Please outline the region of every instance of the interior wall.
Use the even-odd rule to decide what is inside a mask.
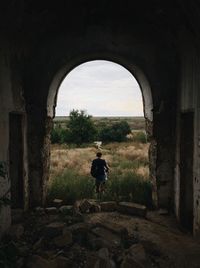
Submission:
[[[188,230],[192,232],[193,230],[193,173],[193,163],[194,147],[193,149],[194,143],[194,111],[181,112],[180,123],[180,179],[180,221],[182,226]]]
[[[24,140],[23,133],[23,120],[24,122],[23,114],[17,113],[9,113],[9,176],[11,184],[11,208],[15,208],[16,209],[18,208],[23,209],[24,207],[24,175],[23,177],[24,169],[23,165],[24,159],[24,153],[23,138]]]
[[[193,185],[193,231],[196,236],[199,236],[200,232],[200,89],[200,56],[199,52],[200,46],[193,40],[192,36],[185,32],[180,38],[181,50],[180,48],[181,53],[180,57],[181,59],[181,78],[180,82],[179,103],[179,108],[177,114],[177,149],[176,156],[175,179],[175,210],[177,218],[180,220],[181,210],[180,212],[182,194],[181,190],[181,166],[181,149],[180,151],[181,146],[180,141],[181,143],[181,113],[185,113],[194,112],[194,133],[193,142],[194,140],[193,149],[194,147],[193,156],[193,166],[191,167],[193,170],[193,179],[192,177]],[[187,158],[187,155],[184,156]]]
[[[20,113],[24,114],[24,102],[23,97],[22,88],[17,77],[15,70],[11,68],[11,62],[10,57],[11,55],[7,48],[8,46],[7,42],[2,42],[0,49],[0,104],[1,102],[0,109],[0,162],[4,165],[6,172],[6,178],[0,177],[0,198],[5,197],[9,199],[13,199],[10,193],[11,183],[9,171],[9,163],[10,159],[9,152],[9,114],[13,112]],[[26,136],[26,125],[25,120],[22,128],[23,134],[23,141],[22,141],[24,149],[23,164],[23,172],[25,184],[25,202],[24,207],[28,206],[27,202],[28,190],[28,175],[26,155],[27,155]],[[9,227],[11,223],[11,212],[10,205],[6,206],[2,206],[0,209],[0,235],[6,231]]]
[[[13,108],[12,92],[11,87],[12,89],[11,80],[11,74],[9,66],[6,60],[5,54],[0,50],[0,103],[1,101],[0,110],[0,149],[1,147],[0,154],[0,160],[3,164],[7,172],[8,171],[9,155],[8,156],[9,140],[9,113]],[[11,222],[10,206],[2,206],[0,209],[0,236],[9,226]],[[8,173],[5,178],[0,177],[0,197],[5,197],[10,198],[10,182],[8,178]]]

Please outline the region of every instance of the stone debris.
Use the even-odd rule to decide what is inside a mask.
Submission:
[[[36,213],[40,215],[44,215],[45,213],[45,209],[41,207],[36,207],[35,210]]]
[[[65,215],[72,215],[73,213],[73,206],[69,205],[64,205],[59,208],[59,212]]]
[[[97,223],[97,225],[109,230],[114,233],[118,234],[121,238],[122,237],[128,236],[128,232],[126,228],[116,223],[114,223],[109,221],[105,221],[103,222],[101,221]]]
[[[45,212],[50,215],[54,215],[58,213],[58,209],[55,207],[47,207],[49,208],[45,208]]]
[[[72,225],[67,228],[64,229],[64,231],[66,230],[70,230],[72,233],[74,242],[81,244],[86,242],[85,241],[87,240],[87,235],[91,227],[91,224],[85,223],[77,223],[73,225]]]
[[[46,225],[43,232],[43,235],[46,237],[52,238],[62,234],[63,232],[64,227],[66,226],[65,223],[61,222],[53,222],[53,223]]]
[[[19,268],[27,267],[28,268],[61,268],[70,267],[74,268],[78,267],[83,268],[149,268],[153,267],[151,261],[156,258],[155,251],[153,251],[153,258],[149,259],[149,253],[152,249],[149,249],[147,254],[148,245],[141,243],[139,236],[136,237],[136,231],[133,226],[134,233],[130,234],[125,226],[121,225],[117,222],[99,217],[99,215],[94,215],[95,222],[88,222],[85,220],[89,213],[101,212],[101,210],[106,211],[105,215],[117,209],[119,211],[126,214],[141,216],[146,216],[146,207],[141,205],[129,202],[122,202],[118,204],[112,201],[99,203],[94,200],[89,200],[85,199],[77,202],[74,206],[68,205],[60,205],[62,200],[58,201],[55,199],[58,204],[53,207],[44,208],[38,207],[30,214],[33,220],[28,226],[30,233],[32,229],[35,231],[29,234],[31,242],[27,243],[15,242],[14,246],[16,250],[18,257],[16,262]],[[28,238],[27,233],[22,224],[14,224],[10,231],[10,236],[12,240],[21,240],[22,236]],[[158,255],[160,263],[162,258]],[[34,228],[35,224],[38,228]],[[118,215],[118,212],[114,212]]]
[[[101,248],[100,250],[99,248],[98,255],[99,257],[104,259],[108,259],[109,257],[109,252],[107,248]]]
[[[55,259],[59,254],[56,249],[50,250],[45,249],[47,248],[42,248],[36,252],[37,254],[41,256],[41,257],[49,260],[51,259]]]
[[[63,200],[59,199],[54,199],[52,203],[55,207],[60,208],[58,207],[62,206],[63,202]]]
[[[137,261],[141,266],[143,265],[147,265],[148,263],[147,256],[144,248],[142,244],[138,243],[139,244],[135,244],[131,246],[128,250],[128,254],[133,257],[134,257],[135,261]]]
[[[27,257],[29,255],[30,249],[27,245],[20,245],[16,248],[18,248],[18,253],[20,257]]]
[[[91,233],[88,233],[87,236],[87,244],[89,247],[90,248],[94,250],[98,250],[105,247],[111,250],[113,247],[114,246],[115,248],[115,245],[113,245],[112,241],[110,241],[100,237],[98,237],[95,235]]]
[[[89,210],[90,213],[96,213],[101,212],[101,206],[97,204],[93,203],[95,204],[91,204],[91,206]]]
[[[86,199],[85,199],[82,201],[81,202],[79,206],[79,208],[82,214],[83,213],[89,212],[90,208],[92,207],[92,203],[90,202]]]
[[[134,258],[135,257],[129,256],[127,256],[123,261],[120,267],[121,268],[144,268],[146,267],[136,261]]]
[[[98,268],[114,268],[116,267],[115,263],[111,260],[109,259],[105,259],[99,258],[95,264],[95,266],[93,267]]]
[[[86,259],[86,261],[85,268],[95,268],[96,266],[97,261],[98,263],[99,258],[95,253],[89,252],[88,253]]]
[[[78,233],[83,233],[87,232],[91,229],[93,225],[89,223],[83,222],[79,222],[81,223],[77,223],[70,226],[64,229],[63,232],[66,230],[70,230],[73,234]]]
[[[99,257],[99,252],[95,253],[92,253],[91,255],[91,253],[87,255],[86,263],[84,267],[87,268],[115,268],[116,266],[113,260],[108,257],[103,257],[103,259],[100,255]]]
[[[28,257],[25,263],[25,267],[28,268],[54,268],[55,266],[49,261],[37,255],[32,255]]]
[[[12,225],[9,229],[8,234],[11,238],[13,240],[17,240],[21,238],[21,237],[24,233],[24,228],[22,224],[14,224],[16,225]]]
[[[120,202],[118,205],[118,211],[121,213],[132,215],[140,216],[145,217],[146,217],[147,210],[146,206],[130,202]]]
[[[72,233],[70,231],[66,231],[60,236],[55,237],[53,241],[56,247],[60,248],[71,245],[73,241],[72,237]]]
[[[122,241],[120,237],[112,232],[102,227],[96,227],[92,229],[91,232],[93,234],[97,237],[100,237],[98,238],[104,239],[108,241],[112,244],[112,247],[120,247],[122,243]]]
[[[117,210],[117,203],[114,201],[110,201],[106,202],[102,202],[100,203],[101,209],[102,211],[107,212],[111,212]]]
[[[11,210],[11,214],[12,224],[22,223],[21,222],[23,221],[24,217],[24,210],[22,209],[13,209]]]
[[[44,240],[44,237],[40,237],[42,238],[38,238],[40,239],[36,241],[33,245],[33,250],[35,251],[40,248],[41,248]]]
[[[158,210],[158,214],[161,215],[169,215],[169,213],[167,209],[162,209],[162,208]]]
[[[129,202],[121,202],[117,204],[118,203],[114,201],[102,202],[99,203],[95,200],[89,200],[86,199],[82,200],[76,201],[73,207],[73,213],[97,213],[102,211],[105,212],[109,212],[118,211],[121,213],[138,216],[146,217],[147,210],[146,206],[135,203]],[[69,211],[71,209],[70,206],[63,206],[64,207],[69,207]]]
[[[75,267],[73,262],[69,259],[63,256],[60,256],[58,257],[51,262],[51,266],[52,264],[54,268],[64,268],[71,267],[71,268]]]

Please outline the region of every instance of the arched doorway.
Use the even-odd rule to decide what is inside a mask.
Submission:
[[[153,123],[153,105],[152,100],[151,89],[147,79],[144,74],[140,69],[135,66],[130,66],[128,70],[125,65],[121,65],[118,60],[117,65],[118,65],[132,75],[132,79],[136,78],[140,88],[142,95],[143,103],[143,107],[146,124],[146,129],[150,143],[151,143],[149,157],[150,155],[150,178],[153,184],[153,195],[154,205],[157,205],[157,198],[155,168],[155,161],[156,149],[155,142],[153,138],[153,127],[152,129]],[[77,64],[70,68],[68,66],[64,66],[55,76],[51,84],[48,97],[48,106],[47,104],[48,111],[48,115],[53,119],[55,115],[55,110],[58,96],[58,92],[61,85],[64,80],[67,79],[67,75],[75,70],[80,66],[84,66],[84,64],[95,62],[97,60],[93,60],[88,62],[88,61]],[[101,62],[106,62],[116,64],[116,61],[105,61],[105,59]],[[95,96],[95,89],[93,93]]]
[[[80,44],[77,40],[72,38],[69,43],[67,39],[58,39],[55,44],[51,44],[44,53],[40,54],[42,63],[38,70],[38,77],[37,81],[30,71],[30,78],[27,74],[27,87],[31,87],[34,93],[30,95],[28,90],[26,96],[26,108],[28,119],[28,135],[35,138],[28,140],[29,152],[30,202],[30,206],[35,206],[45,202],[47,184],[49,176],[50,132],[55,111],[56,100],[58,89],[65,76],[77,66],[85,62],[99,59],[111,61],[120,64],[133,74],[140,86],[142,92],[144,103],[144,111],[147,127],[147,131],[151,139],[150,152],[150,173],[155,186],[155,193],[157,188],[159,206],[171,209],[173,209],[174,194],[172,190],[174,175],[174,150],[175,134],[174,136],[175,113],[175,109],[167,109],[168,102],[176,102],[176,98],[171,98],[175,85],[172,87],[168,82],[169,72],[174,82],[175,78],[171,65],[166,75],[165,68],[161,68],[159,61],[154,61],[154,52],[150,53],[150,48],[146,50],[146,45],[133,48],[130,45],[129,50],[123,46],[113,48],[108,46],[98,38],[98,46],[95,41],[90,35]],[[30,70],[35,70],[38,66],[38,62],[34,58]],[[61,48],[55,51],[51,51],[54,45]],[[108,43],[113,40],[107,39]]]

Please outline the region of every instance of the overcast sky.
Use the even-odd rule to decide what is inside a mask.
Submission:
[[[111,62],[99,60],[85,63],[80,65],[74,69],[66,76],[61,85],[58,94],[57,106],[56,111],[56,116],[67,116],[72,109],[86,110],[88,114],[95,116],[143,116],[143,107],[141,91],[137,82],[133,76],[122,66]]]

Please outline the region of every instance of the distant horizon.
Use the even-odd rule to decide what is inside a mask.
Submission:
[[[89,114],[90,116],[95,117],[145,117],[142,115],[107,115],[109,116],[105,115],[93,115]],[[55,119],[57,117],[69,117],[69,115],[55,115]]]
[[[96,60],[81,64],[72,70],[64,79],[59,88],[56,111],[56,116],[67,116],[72,109],[85,110],[90,115],[102,117],[110,117],[115,116],[119,117],[124,116],[144,116],[143,109],[143,103],[141,91],[138,83],[131,73],[121,65],[109,61],[101,60]]]

